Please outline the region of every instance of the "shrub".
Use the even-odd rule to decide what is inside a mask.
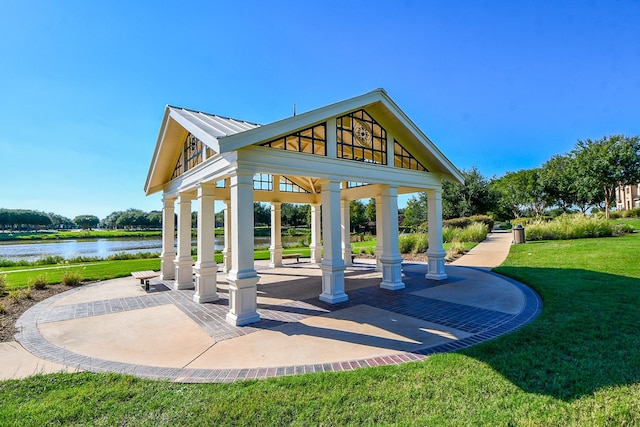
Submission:
[[[443,227],[456,228],[464,228],[471,224],[472,220],[471,219],[467,217],[462,217],[464,218],[456,218],[445,220],[443,222]]]
[[[596,216],[587,216],[583,214],[575,214],[571,215],[563,215],[549,222],[546,222],[541,220],[530,223],[525,229],[526,238],[529,240],[563,240],[583,238],[608,237],[628,233],[633,231],[633,226],[626,224],[617,224],[607,221],[600,217]]]
[[[22,295],[22,293],[20,289],[14,289],[16,290],[11,290],[8,294],[8,299],[15,303],[17,303],[20,299]]]
[[[442,229],[443,238],[443,242],[447,242],[447,243],[451,242],[456,238],[458,229],[454,227],[446,226]]]
[[[62,284],[68,286],[76,286],[81,284],[82,279],[82,275],[80,272],[76,271],[72,271],[66,270],[63,274],[61,281]]]
[[[36,289],[40,290],[45,288],[48,285],[49,281],[48,275],[46,273],[34,277],[28,280],[28,284],[30,287],[32,286]]]
[[[633,208],[633,209],[621,211],[619,212],[623,219],[624,218],[639,218],[640,216],[640,208]],[[614,218],[613,215],[613,211],[612,214],[612,218]]]
[[[480,223],[486,225],[489,231],[493,230],[495,222],[494,219],[487,215],[475,215],[470,217],[455,218],[446,220],[443,221],[443,227],[458,228],[463,229],[475,223]]]
[[[456,240],[451,243],[451,245],[447,251],[445,258],[448,261],[453,259],[457,255],[461,255],[467,252],[465,247],[463,243],[459,241]]]
[[[49,255],[41,258],[37,260],[32,264],[37,265],[48,265],[61,264],[65,262],[65,261],[64,257],[58,255],[54,256]]]
[[[417,233],[412,251],[414,253],[423,253],[427,251],[429,246],[428,238],[428,234],[424,233]]]
[[[28,299],[31,299],[32,297],[32,286],[31,288],[30,286],[26,288],[24,292],[24,297]]]
[[[495,220],[489,216],[485,215],[475,215],[470,217],[471,220],[476,223],[480,223],[484,224],[487,228],[490,233],[493,229],[495,224]]]
[[[154,258],[159,256],[159,252],[142,252],[132,253],[121,252],[107,256],[107,260],[111,261],[116,260],[124,260],[141,259],[145,259]],[[197,255],[197,248],[192,247],[192,255]]]
[[[461,242],[482,242],[486,237],[489,231],[486,225],[479,223],[474,223],[459,231],[458,240]]]
[[[6,275],[7,274],[0,274],[0,296],[4,294],[6,287],[7,282]]]
[[[414,234],[403,234],[399,236],[399,252],[402,253],[411,253],[415,245],[416,235]]]
[[[7,311],[6,307],[4,303],[0,302],[0,314],[6,314],[7,312]],[[1,323],[0,321],[0,325],[1,327]]]
[[[443,241],[449,243],[456,241],[463,242],[480,242],[484,240],[488,232],[488,227],[481,223],[473,223],[462,229],[458,228],[446,227],[443,230]]]

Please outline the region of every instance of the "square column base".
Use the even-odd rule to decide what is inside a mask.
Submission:
[[[217,292],[217,265],[215,264],[207,266],[199,266],[197,263],[194,269],[195,275],[195,287],[196,291],[193,297],[193,301],[197,303],[202,303],[216,301],[219,299]]]
[[[353,265],[352,260],[351,253],[352,255],[352,249],[350,245],[342,249],[342,255],[344,264],[348,267]]]
[[[381,289],[394,290],[404,289],[405,285],[402,281],[402,272],[401,265],[403,258],[401,257],[388,259],[386,258],[381,258],[380,261],[382,267],[383,279],[380,285]]]
[[[274,248],[271,247],[269,248],[270,252],[270,260],[269,267],[272,268],[278,267],[282,267],[282,247],[278,247]]]
[[[175,277],[174,290],[194,289],[193,276],[193,258],[188,260],[174,261],[175,267]]]
[[[241,279],[230,277],[227,280],[229,284],[229,303],[230,309],[226,316],[226,321],[231,324],[237,326],[241,326],[260,321],[260,316],[257,312],[257,284],[260,278],[257,276],[253,277],[247,277]],[[234,276],[231,272],[230,276]]]
[[[160,273],[161,271],[160,278],[162,280],[175,280],[175,262],[174,264],[175,257],[175,253],[169,253],[161,256],[161,266]]]
[[[345,287],[344,280],[344,266],[333,266],[321,265],[322,275],[322,288],[323,292],[320,294],[319,299],[324,302],[332,304],[343,302],[348,300],[348,296],[344,291]]]
[[[322,252],[322,246],[318,245],[312,245],[314,244],[310,245],[310,253],[311,257],[310,262],[313,263],[320,264],[322,261],[321,250]]]
[[[382,248],[378,248],[378,246],[375,250],[374,255],[376,260],[376,264],[375,271],[376,271],[380,272],[383,271],[382,265],[381,258],[383,252]]]
[[[448,278],[447,274],[445,272],[445,259],[446,252],[442,251],[432,252],[427,251],[428,263],[428,272],[425,276],[425,278],[435,280],[443,280]]]
[[[223,250],[222,255],[223,253],[223,270],[222,268],[223,273],[228,273],[231,269],[231,254],[228,250]]]

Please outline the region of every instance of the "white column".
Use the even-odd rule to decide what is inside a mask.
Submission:
[[[381,258],[383,251],[383,234],[382,230],[383,224],[386,220],[383,216],[382,199],[380,195],[377,195],[375,199],[376,201],[376,246],[375,250],[376,264],[376,271],[382,271],[382,267]]]
[[[252,172],[237,171],[231,178],[230,183],[231,215],[231,269],[228,274],[227,280],[229,284],[229,311],[226,317],[227,322],[239,326],[259,321],[260,317],[257,311],[257,285],[259,278],[254,267],[254,239],[253,176]]]
[[[405,285],[402,281],[401,263],[403,259],[399,252],[398,231],[397,189],[397,187],[392,187],[384,184],[381,188],[381,204],[382,218],[385,218],[382,227],[383,244],[382,253],[380,259],[382,266],[383,280],[380,285],[381,288],[392,290],[404,289]]]
[[[223,272],[228,273],[231,269],[231,215],[230,210],[231,212],[230,200],[224,200],[225,207],[223,212],[224,220],[224,247],[222,252],[223,254]]]
[[[198,260],[195,265],[194,269],[195,275],[195,293],[192,299],[198,303],[210,302],[218,300],[217,289],[217,264],[214,257],[215,253],[214,249],[215,243],[215,185],[198,184],[198,217],[197,246]]]
[[[174,198],[164,198],[163,203],[162,240],[162,252],[160,256],[161,260],[161,272],[160,276],[161,280],[175,280],[175,266],[174,261],[176,256],[175,249],[175,215]]]
[[[315,263],[320,264],[322,260],[321,255],[322,251],[321,240],[321,225],[320,204],[311,204],[311,244],[310,242],[311,263]]]
[[[270,262],[269,266],[272,268],[282,266],[282,254],[281,231],[281,202],[273,202],[270,204],[271,210],[271,240],[269,249],[270,253]]]
[[[447,278],[445,271],[445,257],[446,253],[443,247],[442,224],[442,190],[427,190],[428,198],[428,229],[429,247],[426,253],[428,260],[428,272],[425,277],[429,279],[442,280]]]
[[[323,237],[324,257],[321,264],[322,276],[322,292],[319,297],[322,301],[330,303],[339,303],[347,300],[348,298],[345,292],[344,273],[345,267],[341,252],[341,237],[340,218],[341,214],[340,203],[340,182],[336,181],[325,181],[322,185],[322,221]]]
[[[345,266],[352,266],[351,255],[350,234],[350,202],[347,200],[341,200],[341,229],[342,235],[341,240],[342,252],[342,256]],[[344,183],[345,187],[346,189],[346,183]]]
[[[191,197],[181,193],[178,197],[178,250],[175,262],[175,280],[174,287],[176,290],[193,288],[193,268],[192,270],[193,259],[191,255]]]

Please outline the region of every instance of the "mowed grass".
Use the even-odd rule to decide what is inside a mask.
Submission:
[[[159,270],[160,266],[160,258],[150,258],[148,259],[140,259],[92,262],[63,265],[37,266],[21,266],[0,268],[0,274],[6,275],[8,290],[24,288],[30,286],[30,279],[40,276],[46,276],[46,280],[48,284],[60,283],[61,279],[65,272],[80,272],[83,281],[95,281],[127,276],[133,271],[154,270]]]
[[[45,375],[0,383],[0,425],[324,425],[581,426],[638,425],[640,418],[640,339],[637,330],[640,323],[640,270],[638,263],[640,233],[623,237],[530,243],[513,246],[509,258],[497,271],[527,283],[539,292],[545,302],[544,310],[536,321],[511,334],[457,353],[432,356],[422,362],[337,373],[313,374],[231,384],[178,384],[137,379],[129,376],[90,373]]]

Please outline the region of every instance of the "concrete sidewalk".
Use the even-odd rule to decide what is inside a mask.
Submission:
[[[452,262],[448,265],[461,266],[485,268],[489,270],[502,264],[508,255],[513,238],[511,231],[499,230],[495,230],[487,235],[486,239],[463,256]]]
[[[321,269],[307,262],[290,262],[282,268],[270,269],[262,262],[255,262],[260,277],[258,304],[261,322],[237,328],[225,322],[228,305],[227,285],[221,272],[218,278],[219,302],[198,305],[192,301],[193,291],[174,291],[159,281],[154,282],[158,291],[145,293],[133,278],[117,279],[93,284],[57,295],[31,308],[18,321],[17,343],[3,343],[0,348],[0,378],[21,378],[27,375],[63,370],[72,372],[80,370],[122,372],[144,377],[189,382],[223,382],[313,372],[334,371],[420,360],[432,353],[457,350],[507,333],[534,319],[541,309],[540,298],[526,286],[487,271],[489,267],[500,264],[508,252],[511,241],[509,233],[494,233],[465,256],[445,268],[450,278],[443,281],[425,280],[426,264],[403,263],[403,280],[407,287],[399,292],[379,289],[381,277],[372,260],[359,260],[345,273],[348,302],[332,305],[318,301],[321,290]],[[463,266],[465,258],[474,268]]]

